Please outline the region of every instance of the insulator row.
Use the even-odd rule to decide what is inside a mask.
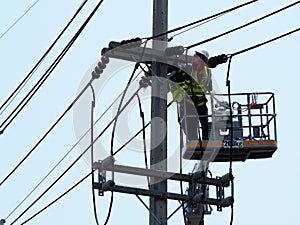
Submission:
[[[218,65],[224,63],[226,63],[228,59],[227,55],[225,54],[221,54],[223,55],[213,56],[215,57],[210,57],[208,60],[208,65],[210,68],[214,68]]]
[[[129,40],[123,40],[120,42],[113,41],[109,42],[108,47],[109,48],[103,48],[101,51],[101,55],[103,55],[108,51],[118,47],[123,47],[121,48],[126,49],[138,47],[142,44],[142,39],[137,37]]]
[[[110,63],[109,62],[109,58],[106,56],[102,56],[101,59],[101,61],[99,61],[96,67],[95,66],[93,73],[92,71],[92,75],[93,79],[96,79],[100,77],[100,74],[102,74],[104,69],[106,68],[106,64]]]

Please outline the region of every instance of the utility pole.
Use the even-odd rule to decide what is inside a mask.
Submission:
[[[165,64],[153,62],[152,67],[154,74],[152,82],[151,112],[152,123],[151,124],[151,141],[150,164],[150,168],[165,171],[167,171],[167,120],[167,83],[163,81],[167,74],[167,70],[168,66]],[[153,0],[153,35],[157,35],[166,32],[168,28],[168,0]],[[160,225],[164,220],[167,225],[167,199],[162,199],[155,196],[150,196],[150,210],[153,215],[149,214],[149,225]],[[156,180],[158,179],[152,176],[151,181],[150,189],[167,193],[167,179],[162,181]],[[157,38],[153,43],[153,49],[163,49],[167,47],[167,35],[164,35]],[[161,77],[163,79],[155,79],[155,76]],[[161,135],[165,135],[163,140],[161,142]]]

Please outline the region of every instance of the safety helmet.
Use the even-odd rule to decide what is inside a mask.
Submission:
[[[205,61],[205,63],[207,63],[209,58],[209,54],[207,50],[200,50],[198,53],[197,51],[195,52],[197,56],[201,58],[201,59]]]

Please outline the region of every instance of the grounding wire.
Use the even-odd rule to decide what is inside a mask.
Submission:
[[[196,43],[188,46],[185,48],[189,49],[211,41],[226,35],[235,31],[239,30],[255,23],[267,18],[268,17],[272,16],[289,8],[295,6],[295,5],[300,3],[300,1],[298,1],[291,4],[273,12],[259,18],[245,24],[230,30],[223,33],[207,39]]]
[[[31,70],[20,83],[5,101],[0,107],[0,115],[2,115],[5,110],[6,112],[6,110],[14,100],[20,92],[31,78],[37,69],[41,64],[49,53],[53,48],[58,41],[70,25],[82,9],[87,1],[88,0],[85,0],[80,6],[75,13],[71,19],[61,32],[57,37],[55,40],[43,55]]]
[[[34,2],[21,16],[5,31],[0,35],[0,39],[1,39],[16,25],[28,12],[29,14],[29,11],[41,0],[38,0]]]
[[[234,7],[218,13],[208,17],[192,22],[186,25],[181,26],[170,30],[166,32],[164,32],[160,34],[155,35],[151,37],[145,38],[143,39],[149,40],[157,38],[168,34],[171,33],[178,31],[182,29],[184,29],[190,26],[192,26],[198,23],[200,23],[207,20],[211,19],[218,16],[235,10],[242,7],[253,3],[258,1],[259,0],[254,0]]]
[[[96,6],[91,13],[78,30],[74,36],[67,45],[64,49],[44,74],[25,97],[23,99],[13,111],[0,126],[0,129],[9,119],[9,121],[2,130],[0,130],[1,135],[4,131],[11,123],[27,104],[29,101],[48,78],[51,74],[55,68],[74,43],[96,12],[101,5],[104,0],[101,0]],[[23,105],[21,103],[25,102]],[[17,108],[22,107],[19,109]],[[28,98],[27,100],[25,99]]]
[[[58,197],[43,208],[29,218],[23,222],[22,221],[21,225],[25,224],[34,218],[47,209],[59,200],[69,193],[80,184],[90,176],[93,172],[88,173],[85,177],[84,177],[80,180],[74,185]]]

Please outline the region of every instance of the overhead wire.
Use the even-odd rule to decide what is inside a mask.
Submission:
[[[56,164],[41,180],[25,197],[8,215],[5,220],[6,220],[22,205],[31,195],[46,179],[46,178],[50,176],[51,174],[62,162],[75,148],[88,133],[90,130],[89,128],[78,140],[68,151]],[[108,111],[113,105],[121,95],[123,93],[120,93],[117,97],[105,111],[105,112],[102,113],[96,121],[93,126],[95,126],[100,120]],[[150,123],[149,123],[144,127],[146,128]],[[140,73],[134,78],[135,80],[136,78]],[[140,133],[142,130],[139,132]]]
[[[11,25],[0,35],[0,39],[1,39],[15,26],[24,16],[30,12],[30,10],[41,0],[36,0],[21,16],[19,16],[17,20]]]
[[[49,77],[53,71],[62,59],[64,56],[75,42],[89,22],[103,2],[105,0],[101,0],[96,6],[82,25],[78,30],[74,36],[63,50],[47,70],[44,74],[29,92],[18,105],[10,114],[0,126],[1,129],[2,127],[2,130],[0,130],[0,134],[2,134],[5,130],[12,122],[28,103],[30,100]]]
[[[32,207],[51,189],[61,178],[67,174],[67,173],[82,157],[91,147],[91,143],[69,166],[52,184],[48,186],[48,188],[36,199],[14,220],[11,224],[11,225],[15,223],[17,221]],[[115,120],[117,116],[115,116],[100,133],[93,141],[92,143],[95,143],[106,131],[113,123]],[[119,113],[121,113],[129,104],[132,100],[134,98],[130,98],[124,105],[120,110]]]
[[[89,83],[88,83],[77,96],[66,109],[61,115],[52,125],[46,132],[39,140],[31,149],[23,158],[11,171],[5,178],[1,181],[0,186],[3,185],[3,184],[25,161],[36,149],[40,144],[51,132],[62,119],[70,110],[74,105],[87,89],[89,87]],[[92,81],[93,80],[89,81],[92,82]]]
[[[78,186],[80,184],[88,178],[93,172],[94,171],[90,172],[75,184],[70,188],[54,200],[40,210],[36,213],[27,219],[23,222],[20,224],[22,225],[27,223],[34,218],[43,212],[59,200],[65,196]]]
[[[143,146],[144,156],[145,168],[148,170],[149,169],[148,162],[147,154],[146,141],[145,123],[144,113],[142,109],[142,106],[140,97],[137,92],[137,94],[136,95],[138,99],[138,103],[139,107],[140,115],[142,122],[142,126]],[[150,190],[150,178],[148,175],[147,178],[148,187]]]
[[[93,186],[95,181],[94,174],[93,164],[94,162],[94,142],[93,144],[94,136],[94,114],[95,106],[96,102],[95,91],[91,83],[90,82],[90,87],[92,91],[92,96],[93,96],[91,104],[91,126],[90,130],[91,136],[91,164],[92,186],[91,184],[92,190],[92,194],[93,208],[95,221],[97,225],[99,225],[98,216],[97,217],[96,201],[95,197],[94,186]]]
[[[259,1],[257,0],[253,0],[245,3],[231,8],[207,17],[190,23],[176,28],[170,30],[166,32],[165,32],[145,38],[143,39],[150,40],[169,34],[180,30],[181,30],[194,25],[219,16],[235,10],[253,3]]]
[[[236,52],[228,55],[229,58],[228,65],[226,80],[226,85],[228,89],[227,92],[229,104],[230,107],[231,105],[231,88],[229,76],[230,76],[230,71],[232,60],[233,57],[241,54],[254,49],[275,41],[290,35],[299,31],[300,31],[300,27],[296,29],[291,31],[283,34],[271,39],[261,43],[255,45]],[[231,190],[233,201],[234,199],[234,184],[233,180],[234,178],[232,172],[233,152],[233,147],[234,146],[230,145],[229,166],[229,173],[231,177]],[[231,136],[230,134],[231,142],[232,144],[233,142],[233,120],[232,122],[233,117],[232,110],[230,110],[230,115],[231,121],[230,130]],[[232,225],[234,216],[233,203],[231,205],[231,210],[230,225]]]
[[[175,37],[182,34],[194,29],[199,27],[200,26],[201,26],[218,18],[225,15],[225,13],[220,15],[219,15],[215,17],[202,22],[202,23],[196,25],[192,27],[188,28],[187,29],[173,35],[169,38],[168,37],[168,42],[172,41],[174,38]]]
[[[247,23],[235,28],[220,34],[202,41],[196,43],[188,46],[187,45],[186,49],[190,49],[200,45],[211,41],[226,35],[238,30],[239,30],[253,24],[258,22],[269,17],[281,12],[290,8],[300,3],[300,1],[296,1],[298,2],[295,2],[282,8],[275,11],[259,18],[251,21]]]
[[[83,8],[84,6],[87,2],[87,0],[83,1],[75,13],[67,24],[54,41],[46,51],[31,70],[19,84],[6,100],[4,101],[0,107],[0,115],[2,115],[11,104],[30,79],[31,79],[35,72],[42,63],[47,56],[59,40],[71,24],[72,23]]]

